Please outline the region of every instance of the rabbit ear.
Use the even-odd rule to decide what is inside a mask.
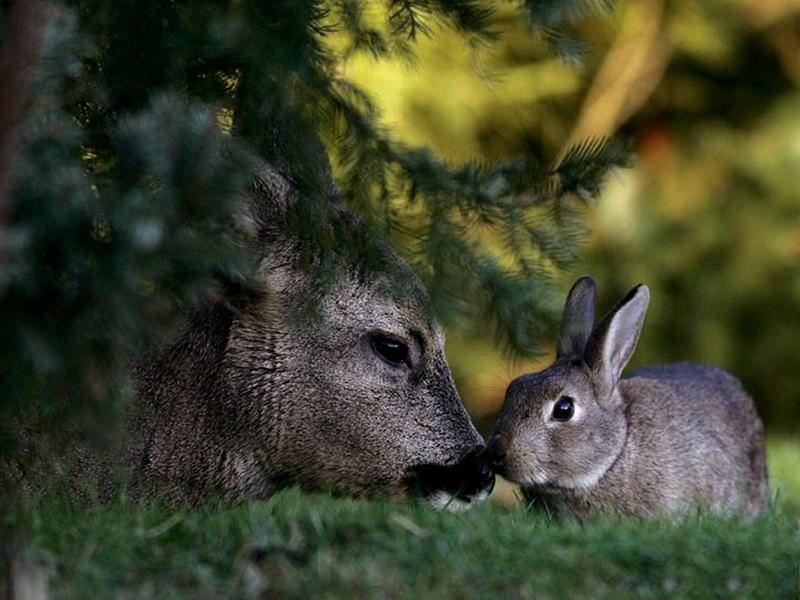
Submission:
[[[557,354],[557,358],[572,357],[581,357],[584,353],[585,347],[591,333],[594,321],[594,310],[596,291],[596,285],[592,277],[584,276],[577,280],[569,292],[565,305],[562,317]]]
[[[593,384],[598,401],[602,404],[610,397],[620,378],[622,372],[633,354],[642,328],[650,297],[649,289],[644,285],[639,285],[634,288],[606,315],[593,332],[586,346],[584,358],[591,371]]]

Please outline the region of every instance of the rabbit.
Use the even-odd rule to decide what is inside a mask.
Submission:
[[[720,369],[699,364],[681,363],[643,368],[627,379],[620,376],[632,355],[644,323],[650,295],[646,285],[635,286],[593,329],[596,283],[589,277],[582,277],[571,287],[564,309],[556,360],[547,370],[518,377],[511,383],[490,437],[488,453],[497,473],[521,486],[526,499],[534,506],[556,514],[568,514],[580,519],[595,511],[610,511],[632,516],[685,515],[700,510],[753,517],[767,507],[769,492],[763,426],[752,400],[735,377]]]

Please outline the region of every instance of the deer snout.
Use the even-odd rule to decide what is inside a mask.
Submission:
[[[481,445],[464,455],[457,463],[450,465],[421,465],[412,469],[411,487],[420,491],[432,503],[439,508],[458,509],[466,508],[470,503],[484,500],[491,492],[494,486],[494,473],[488,460],[485,446]]]
[[[500,475],[504,475],[506,465],[507,453],[507,445],[504,438],[498,435],[494,435],[490,438],[486,453],[488,462],[494,472]]]
[[[460,462],[455,465],[454,475],[455,479],[460,481],[457,493],[471,500],[484,500],[491,492],[494,485],[494,473],[487,459],[485,446],[466,455]]]

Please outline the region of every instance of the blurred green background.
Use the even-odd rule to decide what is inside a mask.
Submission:
[[[591,42],[585,65],[577,68],[554,57],[541,40],[533,39],[511,12],[501,13],[496,27],[505,33],[500,44],[488,51],[444,30],[420,44],[417,64],[373,61],[363,55],[348,63],[343,74],[369,89],[384,108],[383,124],[402,140],[415,145],[427,144],[453,163],[510,156],[525,149],[556,156],[569,142],[613,133],[629,141],[636,155],[636,166],[610,178],[599,201],[586,211],[589,227],[580,264],[561,278],[564,294],[578,274],[589,273],[600,283],[599,313],[639,281],[649,284],[653,295],[648,320],[632,365],[684,360],[720,365],[738,375],[753,395],[770,432],[795,435],[800,431],[800,48],[800,3],[796,0],[639,0],[621,3],[612,16],[592,19],[582,25],[578,36]],[[482,331],[455,331],[448,336],[448,355],[466,404],[484,429],[499,410],[506,385],[514,375],[546,366],[552,355],[532,362],[509,359]]]

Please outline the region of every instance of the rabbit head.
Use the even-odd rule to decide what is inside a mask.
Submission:
[[[592,487],[612,465],[622,449],[627,431],[624,400],[618,389],[621,373],[633,354],[643,323],[649,300],[649,289],[642,284],[634,288],[593,328],[596,284],[590,277],[583,277],[574,284],[568,296],[563,313],[556,362],[546,370],[517,378],[508,386],[504,405],[490,439],[490,454],[497,472],[516,483],[578,490]]]

